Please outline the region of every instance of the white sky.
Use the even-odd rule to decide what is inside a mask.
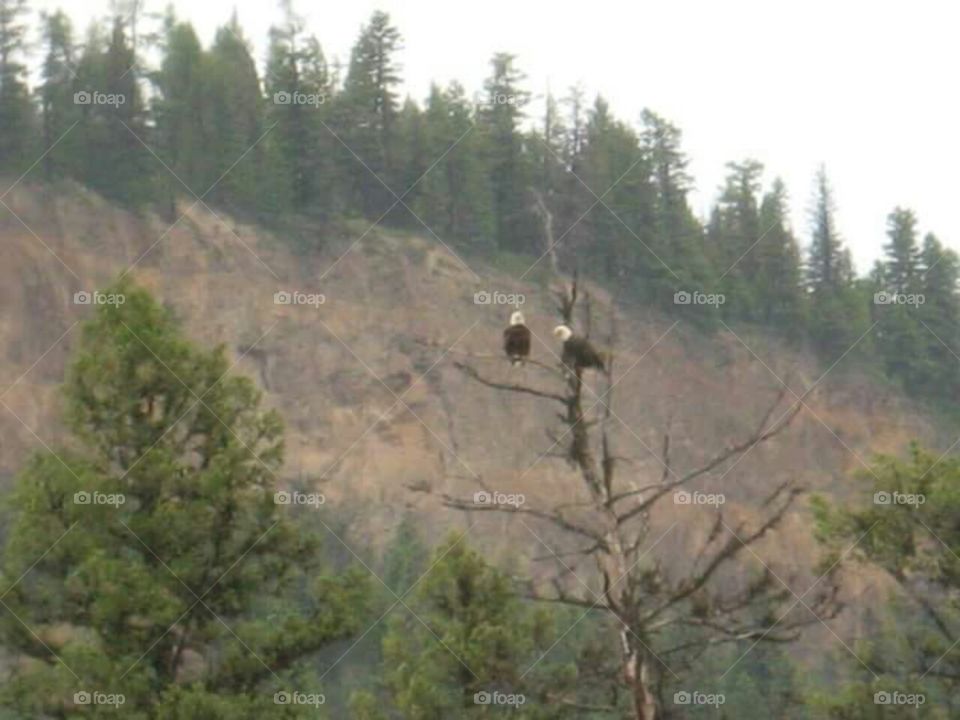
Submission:
[[[548,0],[487,0],[483,3],[436,0],[353,0],[320,4],[301,0],[296,5],[328,55],[346,61],[360,26],[377,7],[390,13],[405,41],[400,58],[409,93],[421,101],[432,81],[460,80],[470,93],[480,89],[492,53],[503,50],[516,54],[530,90],[541,95],[549,87],[558,95],[579,81],[590,95],[601,92],[619,117],[634,124],[647,106],[681,126],[697,189],[692,199],[695,210],[705,216],[724,175],[725,162],[752,156],[767,165],[767,181],[780,174],[791,192],[794,225],[805,243],[810,190],[816,166],[825,162],[835,190],[839,224],[861,273],[867,271],[885,239],[885,217],[894,205],[902,204],[918,212],[921,231],[933,230],[948,245],[960,251],[960,214],[950,201],[958,189],[952,179],[960,163],[960,100],[957,93],[960,46],[956,39],[960,6],[946,1],[861,2],[832,0],[782,2],[742,0],[592,0],[589,4]],[[173,0],[179,17],[191,20],[206,43],[235,7],[262,64],[268,26],[280,18],[279,4],[266,0]],[[106,16],[108,0],[39,0],[34,6],[66,9],[82,31],[92,17]],[[166,0],[148,0],[147,10],[162,11]]]

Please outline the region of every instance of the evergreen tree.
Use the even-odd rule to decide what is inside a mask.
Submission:
[[[642,114],[641,148],[648,158],[655,195],[653,226],[655,230],[656,251],[670,271],[660,272],[660,287],[656,289],[655,296],[661,305],[672,305],[673,293],[679,290],[704,289],[713,282],[716,275],[703,248],[703,229],[689,207],[687,196],[693,181],[687,172],[688,160],[681,147],[682,134],[678,127],[646,108]]]
[[[318,537],[286,515],[290,506],[275,502],[275,475],[282,461],[282,425],[276,413],[260,409],[261,395],[250,380],[230,375],[225,349],[200,350],[187,341],[172,316],[141,289],[124,283],[107,291],[126,300],[120,305],[102,305],[86,326],[66,379],[67,420],[77,440],[70,448],[38,453],[22,470],[12,497],[13,520],[0,567],[8,611],[0,617],[2,642],[26,658],[0,692],[0,700],[31,717],[79,717],[111,710],[75,702],[73,693],[123,694],[122,716],[214,719],[291,717],[285,706],[274,703],[274,693],[295,688],[317,693],[301,669],[304,658],[358,630],[367,586],[359,573],[328,574],[318,566]]]
[[[835,204],[825,169],[821,166],[815,179],[814,203],[811,216],[812,237],[807,265],[806,280],[811,293],[833,292],[845,286],[852,280],[849,256],[845,254],[839,234],[835,226]]]
[[[44,175],[48,181],[69,172],[65,159],[76,152],[69,149],[74,144],[76,136],[71,137],[67,132],[73,124],[80,120],[79,109],[74,103],[73,86],[76,61],[72,27],[69,18],[60,10],[42,17],[44,58],[41,74],[41,85],[39,89],[42,129],[42,141],[45,148],[52,148],[43,159]]]
[[[530,170],[525,156],[520,124],[529,95],[520,85],[525,77],[515,66],[515,56],[505,53],[497,53],[491,60],[492,74],[484,83],[485,97],[478,115],[478,129],[483,139],[484,161],[489,173],[488,178],[491,189],[495,242],[498,250],[519,253],[533,253],[537,244],[532,215],[529,204]]]
[[[270,178],[263,170],[264,141],[272,131],[269,126],[264,126],[264,107],[258,74],[249,43],[245,38],[235,13],[226,25],[218,29],[209,56],[211,82],[208,88],[208,104],[210,108],[210,143],[206,152],[210,153],[215,185],[211,191],[212,199],[240,210],[269,210],[271,197]]]
[[[274,127],[266,143],[276,210],[291,209],[301,212],[308,210],[325,215],[338,207],[333,197],[335,189],[330,176],[332,168],[330,157],[334,139],[324,125],[330,118],[330,104],[333,94],[326,60],[317,38],[305,37],[303,21],[293,10],[290,2],[284,2],[285,20],[283,26],[271,28],[265,86],[268,102],[267,122]]]
[[[883,248],[886,256],[885,275],[890,291],[898,293],[909,293],[914,288],[919,258],[916,233],[916,217],[912,211],[898,207],[893,210],[888,217],[888,232],[889,242]]]
[[[921,350],[926,344],[927,331],[922,327],[917,303],[906,301],[919,297],[918,263],[920,258],[915,229],[916,219],[912,211],[896,208],[888,217],[888,244],[884,246],[886,257],[875,278],[882,280],[882,286],[876,290],[873,315],[879,322],[877,345],[883,356],[887,373],[903,382],[912,391],[922,385],[929,372],[926,355]]]
[[[207,59],[193,28],[189,23],[179,23],[169,14],[166,21],[163,61],[155,79],[158,95],[154,103],[153,112],[156,123],[159,151],[165,162],[189,189],[183,188],[175,178],[164,179],[173,194],[192,193],[200,197],[215,180],[208,144],[211,140],[208,128],[210,112],[208,101],[208,87],[213,84],[209,78]]]
[[[396,154],[394,160],[396,168],[394,172],[395,184],[394,191],[403,199],[403,203],[412,209],[416,207],[420,189],[417,183],[433,160],[426,155],[426,135],[424,114],[414,100],[408,96],[405,100],[396,118]],[[385,220],[397,225],[424,229],[407,209],[398,204],[396,208]],[[437,229],[427,224],[435,233]],[[410,192],[404,196],[409,188]]]
[[[35,158],[34,127],[35,121],[26,78],[27,70],[23,62],[26,52],[26,26],[22,20],[27,11],[26,0],[0,0],[0,166],[4,171],[19,174],[27,170]]]
[[[812,236],[806,270],[806,284],[810,300],[811,338],[815,346],[830,363],[847,353],[870,326],[868,306],[869,289],[857,289],[849,251],[844,247],[835,223],[835,208],[832,193],[825,171],[821,166],[816,177],[811,222]],[[866,355],[869,339],[865,337],[858,345],[861,355]]]
[[[960,460],[928,452],[913,444],[907,458],[879,457],[861,477],[867,485],[862,506],[845,503],[841,506],[817,496],[813,507],[818,539],[830,552],[823,562],[867,565],[872,571],[883,575],[888,589],[886,615],[855,649],[859,662],[851,660],[853,672],[864,676],[864,681],[828,701],[832,717],[858,720],[878,717],[869,703],[870,712],[860,712],[866,698],[879,691],[919,692],[925,694],[931,717],[954,717],[958,710],[956,695],[960,666],[960,652],[955,641],[960,619],[957,588],[960,581],[960,562],[956,553],[960,540],[956,518],[960,508],[957,489],[960,478]],[[905,718],[918,716],[915,708],[903,707],[903,712],[883,713],[882,717]],[[862,663],[866,663],[872,673],[861,673]]]
[[[960,298],[957,290],[960,277],[960,261],[954,251],[944,247],[933,234],[926,234],[919,254],[918,269],[920,276],[915,288],[923,298],[923,302],[916,310],[916,321],[920,323],[918,344],[912,351],[924,360],[913,390],[924,396],[952,404],[960,397],[960,366],[956,361],[955,353],[960,352]]]
[[[761,315],[760,292],[756,286],[761,259],[757,249],[765,240],[761,226],[759,205],[763,164],[749,159],[744,161],[728,163],[728,174],[707,236],[724,277],[721,287],[726,300],[723,310],[726,315],[735,319],[757,321]]]
[[[579,175],[591,192],[580,186],[587,213],[580,222],[583,227],[576,246],[568,246],[580,260],[595,262],[603,277],[648,302],[655,301],[657,288],[668,271],[654,248],[657,244],[653,225],[655,192],[650,180],[650,166],[639,145],[639,138],[632,128],[614,118],[606,101],[599,96],[588,114]]]
[[[757,254],[759,270],[754,280],[755,293],[759,304],[757,316],[760,322],[783,331],[794,339],[802,339],[804,331],[803,304],[804,299],[801,281],[801,270],[798,244],[789,226],[786,188],[782,181],[777,178],[769,192],[764,195],[759,212],[760,225],[764,233],[753,251]]]
[[[337,131],[347,147],[339,148],[341,170],[349,182],[353,195],[351,207],[370,217],[377,218],[397,200],[388,188],[399,195],[406,188],[394,188],[397,148],[396,122],[399,109],[397,89],[400,83],[399,67],[394,57],[401,48],[400,32],[391,24],[389,15],[376,10],[362,30],[352,52],[341,100],[338,104]]]
[[[533,672],[526,673],[556,639],[552,614],[529,607],[517,598],[506,576],[489,566],[477,553],[464,546],[459,538],[451,538],[436,550],[431,570],[421,581],[410,604],[419,620],[409,615],[394,619],[384,640],[388,692],[401,718],[422,720],[454,717],[491,718],[503,713],[505,707],[476,701],[477,694],[498,692],[525,696],[514,714],[520,718],[547,718],[582,717],[577,710],[562,701],[573,699],[574,666],[548,656],[537,663]]]
[[[150,198],[157,169],[167,172],[148,151],[150,140],[147,115],[134,68],[136,59],[122,19],[116,17],[108,40],[103,39],[99,26],[92,27],[77,73],[78,100],[82,119],[75,131],[79,139],[74,145],[78,155],[71,164],[74,176],[106,196],[127,205],[140,205]]]
[[[460,84],[455,82],[443,89],[432,85],[423,116],[423,156],[430,162],[412,200],[420,217],[443,238],[461,242],[479,250],[490,252],[493,236],[492,197],[481,152],[482,138],[475,128],[472,106]]]

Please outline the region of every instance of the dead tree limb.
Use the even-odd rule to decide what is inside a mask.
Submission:
[[[757,506],[757,519],[728,524],[719,508],[706,537],[683,568],[666,562],[657,554],[657,544],[674,526],[656,536],[652,514],[671,491],[705,477],[726,476],[747,454],[785,432],[802,410],[808,392],[782,411],[787,388],[777,391],[751,431],[682,474],[674,469],[671,454],[673,440],[669,424],[663,438],[660,458],[663,469],[658,478],[639,483],[622,471],[612,438],[613,397],[616,386],[613,349],[617,344],[615,317],[612,308],[604,393],[592,407],[584,409],[582,372],[559,365],[552,377],[561,384],[557,390],[492,379],[464,361],[453,363],[468,379],[495,390],[526,395],[561,404],[562,433],[547,431],[555,446],[566,445],[563,455],[576,471],[587,499],[544,507],[483,505],[445,493],[439,494],[443,505],[460,510],[505,513],[542,521],[556,529],[569,546],[537,559],[557,565],[551,581],[538,585],[531,580],[523,595],[540,601],[596,610],[613,619],[618,639],[620,682],[631,697],[635,720],[660,720],[662,690],[675,672],[662,661],[667,654],[680,666],[688,665],[709,648],[732,642],[758,641],[783,642],[795,639],[804,625],[834,616],[839,608],[836,589],[828,575],[822,591],[803,604],[815,617],[790,614],[792,594],[765,564],[754,578],[741,577],[757,555],[749,549],[782,523],[801,491],[791,479],[780,484]],[[557,311],[563,323],[573,326],[581,293],[575,275],[572,284],[557,293]],[[591,562],[590,589],[580,579],[572,585],[573,570],[559,558],[575,556]],[[765,612],[775,605],[789,608],[777,624],[769,625]],[[587,314],[580,326],[594,331],[592,302],[585,292]],[[692,636],[679,643],[666,631],[680,627]],[[725,571],[734,574],[736,588],[730,589],[731,582],[717,582]]]

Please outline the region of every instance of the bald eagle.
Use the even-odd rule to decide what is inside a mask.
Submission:
[[[509,326],[504,331],[504,350],[514,366],[522,364],[529,355],[531,343],[531,332],[525,324],[524,315],[519,311],[515,311],[511,314]]]
[[[561,324],[554,329],[553,334],[563,342],[563,347],[561,359],[564,365],[576,371],[589,368],[605,370],[605,364],[602,356],[587,339],[574,334],[569,326]]]

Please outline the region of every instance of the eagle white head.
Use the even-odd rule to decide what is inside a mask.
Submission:
[[[510,326],[525,325],[525,319],[523,313],[518,310],[512,313],[510,317]]]
[[[569,326],[562,324],[555,327],[553,331],[553,335],[558,338],[563,342],[565,342],[573,336],[573,332]]]

